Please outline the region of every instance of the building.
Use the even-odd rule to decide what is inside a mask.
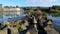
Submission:
[[[0,17],[3,16],[1,17],[6,16],[13,16],[16,15],[14,16],[24,14],[24,9],[17,6],[2,6],[2,4],[0,4]]]
[[[5,6],[3,9],[3,15],[19,15],[24,13],[24,10],[22,8],[16,7],[10,7],[6,6],[8,7]]]
[[[8,15],[12,16],[17,15],[24,14],[24,9],[19,7],[9,6],[2,6],[2,4],[0,4],[0,17],[6,16],[10,16]]]

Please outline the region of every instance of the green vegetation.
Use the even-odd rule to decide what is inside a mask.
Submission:
[[[55,6],[51,7],[50,11],[52,14],[52,15],[56,16],[60,16],[60,6]],[[53,11],[52,12],[52,10],[53,10]]]
[[[34,9],[41,10],[46,13],[43,15],[47,16],[47,14],[51,14],[55,16],[60,16],[60,6],[55,5],[57,6],[47,7],[26,7],[23,9],[28,11],[27,12],[28,14],[36,14],[36,16],[38,11],[35,13],[33,12],[35,12]]]
[[[5,26],[0,23],[0,30]]]
[[[49,14],[45,12],[44,15],[45,16],[47,16]]]
[[[18,28],[21,26],[17,23],[19,22],[14,22],[14,24],[13,25]]]
[[[18,28],[18,30],[19,32],[23,31],[23,27],[22,29],[21,27],[18,22],[19,21],[17,21],[13,23],[14,25],[14,27]]]
[[[18,30],[19,32],[23,31],[23,28],[19,27]]]
[[[36,8],[31,8],[28,10],[27,11],[28,16],[33,15],[37,18],[41,15],[42,15],[42,14],[41,10],[40,10]]]

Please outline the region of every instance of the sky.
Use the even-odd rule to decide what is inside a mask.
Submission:
[[[3,4],[3,6],[16,6],[17,5],[21,7],[34,6],[40,6],[49,7],[55,5],[60,5],[60,0],[0,0],[0,4]]]

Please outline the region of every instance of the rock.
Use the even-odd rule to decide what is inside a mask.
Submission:
[[[47,22],[47,26],[44,28],[48,34],[59,34],[52,26],[52,21],[49,19]]]

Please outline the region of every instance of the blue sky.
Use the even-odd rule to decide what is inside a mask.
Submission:
[[[15,5],[22,6],[43,6],[48,7],[54,5],[60,5],[60,0],[0,0],[0,4],[3,4],[3,6],[11,6],[9,5],[13,6],[17,6]]]

